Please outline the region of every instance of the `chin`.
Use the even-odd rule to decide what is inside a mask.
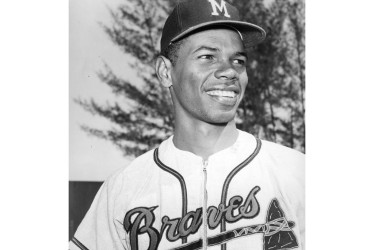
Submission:
[[[210,114],[208,116],[206,120],[209,123],[214,124],[225,125],[230,122],[234,120],[236,112],[228,112],[228,113]]]

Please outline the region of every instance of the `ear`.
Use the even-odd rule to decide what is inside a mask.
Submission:
[[[172,87],[171,71],[172,65],[169,59],[163,56],[159,56],[156,61],[155,70],[156,68],[156,73],[160,82],[163,86],[169,88],[171,85]]]

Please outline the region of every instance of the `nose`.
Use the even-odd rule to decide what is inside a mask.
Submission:
[[[229,80],[238,79],[238,73],[231,63],[227,62],[221,62],[221,63],[215,72],[215,74],[214,74],[217,79],[225,79]]]

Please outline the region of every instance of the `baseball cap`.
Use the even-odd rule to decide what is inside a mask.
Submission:
[[[227,26],[237,31],[242,39],[245,46],[253,46],[262,42],[266,36],[264,29],[257,25],[247,22],[241,21],[239,13],[236,7],[222,0],[191,0],[179,2],[176,6],[165,22],[161,39],[161,54],[164,54],[165,50],[170,44],[179,40],[187,36],[193,32],[196,32],[202,29],[219,26]]]

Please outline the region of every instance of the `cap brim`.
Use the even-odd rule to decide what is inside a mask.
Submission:
[[[243,43],[247,46],[253,46],[258,44],[262,42],[266,38],[266,34],[265,30],[261,28],[261,27],[251,23],[239,21],[221,20],[206,22],[189,28],[178,35],[171,40],[171,43],[183,38],[188,35],[198,30],[211,27],[211,26],[215,26],[220,25],[233,27],[239,31],[243,36]]]

